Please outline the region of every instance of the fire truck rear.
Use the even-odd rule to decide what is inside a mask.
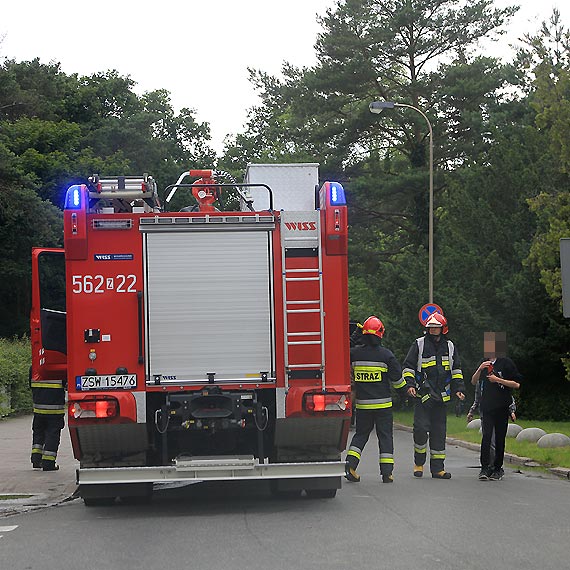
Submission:
[[[344,471],[340,456],[346,444],[351,417],[347,275],[347,213],[343,186],[333,181],[318,187],[318,167],[314,164],[292,165],[249,165],[244,184],[237,184],[210,170],[185,172],[165,193],[167,206],[175,192],[194,196],[190,204],[175,213],[162,206],[152,177],[91,178],[89,184],[71,186],[66,195],[64,213],[64,250],[33,249],[32,381],[65,376],[68,383],[68,424],[75,458],[81,463],[76,475],[80,493],[87,505],[112,502],[116,497],[149,497],[154,484],[175,481],[268,480],[274,493],[334,497]],[[241,205],[234,211],[223,211],[221,204],[230,195]],[[59,278],[65,285],[65,302],[53,292]]]

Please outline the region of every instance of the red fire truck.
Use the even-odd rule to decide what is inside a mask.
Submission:
[[[319,189],[317,164],[293,165],[249,165],[244,184],[238,184],[211,170],[187,171],[163,193],[167,207],[174,193],[192,195],[191,205],[173,213],[162,205],[153,177],[91,177],[88,184],[74,185],[67,190],[64,209],[64,250],[33,249],[32,350],[32,381],[66,378],[68,388],[68,424],[75,458],[80,462],[77,472],[79,491],[87,505],[110,503],[117,497],[149,497],[154,484],[175,481],[268,480],[274,493],[334,497],[344,471],[340,458],[346,444],[351,417],[347,272],[347,211],[344,190],[338,182],[325,182]],[[222,196],[233,196],[238,210],[221,211]]]

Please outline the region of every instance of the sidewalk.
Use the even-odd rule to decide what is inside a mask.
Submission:
[[[31,434],[32,414],[20,417],[0,419],[0,518],[27,510],[58,504],[70,498],[76,489],[75,478],[75,471],[79,464],[73,457],[68,429],[63,429],[57,460],[60,467],[59,471],[45,472],[32,468],[30,460],[31,448]],[[30,495],[24,498],[14,498],[13,495]]]

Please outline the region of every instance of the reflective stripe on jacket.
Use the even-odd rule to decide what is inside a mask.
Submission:
[[[58,415],[65,414],[65,380],[51,380],[33,381],[30,382],[32,390],[33,412],[37,414],[48,415]]]
[[[384,347],[374,339],[368,339],[366,345],[359,345],[351,349],[351,362],[355,393],[355,408],[363,410],[375,410],[388,408],[392,407],[391,387],[398,389],[406,388],[401,376],[401,366],[391,351]]]
[[[454,343],[450,340],[443,338],[439,343],[435,342],[427,335],[416,339],[410,348],[404,362],[403,377],[407,385],[417,388],[417,395],[423,403],[431,399],[441,402],[449,401],[452,393],[464,392],[465,388],[458,354]]]

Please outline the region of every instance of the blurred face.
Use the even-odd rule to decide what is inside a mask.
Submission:
[[[442,333],[442,327],[429,327],[428,330],[430,335],[437,336],[441,335]]]
[[[507,349],[506,334],[505,332],[484,332],[484,358],[491,359],[506,356]]]

